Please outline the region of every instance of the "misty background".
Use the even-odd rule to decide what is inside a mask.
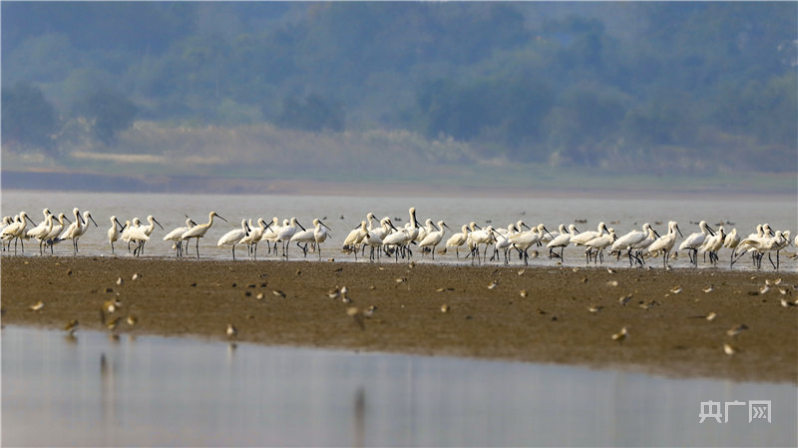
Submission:
[[[118,188],[163,190],[280,191],[280,186],[308,179],[334,183],[539,188],[578,184],[585,188],[633,188],[769,190],[795,192],[798,160],[798,2],[729,3],[384,3],[2,2],[2,154],[3,188],[51,186],[93,189]]]

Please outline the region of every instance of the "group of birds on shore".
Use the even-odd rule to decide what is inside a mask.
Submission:
[[[798,247],[798,235],[792,240],[791,230],[775,230],[767,223],[757,225],[755,232],[742,238],[735,227],[728,233],[721,222],[714,229],[705,221],[698,222],[698,231],[685,237],[676,221],[667,222],[667,233],[660,235],[649,222],[621,236],[601,221],[595,230],[579,231],[575,224],[560,224],[558,230],[550,232],[543,223],[530,227],[522,220],[509,224],[506,228],[482,227],[472,220],[444,240],[446,229],[451,230],[444,220],[426,219],[423,226],[416,217],[416,208],[410,207],[409,219],[403,227],[397,229],[389,215],[378,220],[372,211],[344,239],[342,249],[344,253],[365,256],[365,249],[369,248],[369,261],[379,260],[383,254],[396,260],[412,258],[414,247],[425,256],[429,253],[434,261],[436,252],[442,255],[453,249],[458,260],[462,248],[470,261],[481,263],[487,260],[488,248],[494,249],[490,260],[509,262],[511,253],[515,253],[527,265],[529,258],[538,256],[538,251],[529,249],[547,247],[550,258],[563,260],[565,247],[573,246],[584,249],[586,262],[603,263],[605,250],[619,258],[626,256],[630,265],[644,266],[646,258],[662,256],[664,268],[669,268],[668,261],[680,251],[687,252],[691,265],[697,267],[700,253],[715,267],[719,261],[718,252],[723,248],[731,249],[730,267],[748,253],[758,270],[766,254],[774,269],[779,269],[779,252],[793,244]],[[296,244],[307,258],[308,251],[315,251],[321,260],[321,246],[332,234],[332,230],[319,218],[314,219],[312,228],[305,228],[296,217],[281,220],[276,216],[268,222],[262,218],[241,220],[241,225],[219,237],[217,247],[230,247],[234,261],[236,245],[246,246],[249,257],[256,260],[258,243],[266,242],[269,252],[287,258],[291,245]],[[45,207],[42,221],[36,224],[24,210],[14,217],[4,216],[0,233],[4,251],[10,251],[12,242],[16,254],[18,242],[24,251],[24,240],[38,240],[41,256],[49,248],[52,255],[54,245],[66,240],[72,240],[74,256],[79,252],[78,240],[89,230],[89,221],[98,227],[90,212],[73,208],[71,221],[64,213],[55,214]],[[139,218],[127,219],[123,225],[115,216],[111,216],[107,237],[113,254],[115,242],[122,240],[134,256],[141,255],[156,226],[164,227],[150,214],[144,226]],[[207,222],[199,224],[187,217],[184,225],[171,230],[162,239],[171,243],[177,257],[182,257],[191,240],[195,239],[196,255],[199,259],[199,242],[214,224],[214,218],[228,221],[215,211],[210,211]],[[677,236],[684,238],[676,247]]]

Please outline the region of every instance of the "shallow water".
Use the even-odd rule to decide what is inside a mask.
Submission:
[[[791,384],[745,383],[707,379],[672,379],[637,373],[566,366],[275,347],[241,344],[234,350],[226,343],[193,339],[121,336],[118,342],[99,332],[79,331],[74,341],[61,332],[14,326],[2,330],[2,443],[7,446],[159,445],[432,446],[607,445],[796,446],[796,386]],[[761,420],[748,421],[747,406],[731,407],[729,423],[699,422],[700,401],[771,400],[771,423]]]
[[[37,223],[42,217],[41,211],[45,206],[56,213],[63,212],[70,216],[73,207],[90,210],[100,227],[92,227],[80,240],[80,255],[110,256],[106,233],[110,226],[109,217],[115,215],[122,222],[135,216],[143,218],[152,213],[166,229],[157,228],[145,250],[146,256],[173,256],[172,244],[162,241],[162,237],[173,228],[184,225],[186,214],[198,222],[206,222],[209,210],[216,210],[230,222],[217,221],[199,246],[202,258],[231,259],[230,249],[216,247],[217,240],[227,231],[240,227],[241,218],[262,218],[270,222],[272,215],[285,219],[295,215],[303,225],[310,225],[314,217],[322,218],[333,229],[332,236],[324,245],[322,255],[342,260],[352,258],[339,250],[346,235],[371,211],[378,217],[400,217],[394,223],[399,227],[408,221],[408,207],[416,206],[418,219],[443,219],[455,231],[472,220],[484,226],[488,221],[495,227],[503,227],[522,218],[529,226],[542,222],[553,232],[560,223],[568,224],[577,219],[588,221],[576,226],[582,231],[595,228],[600,221],[605,221],[620,236],[648,221],[661,233],[667,232],[667,220],[677,220],[685,236],[698,230],[697,221],[704,219],[711,224],[732,222],[724,227],[728,230],[735,226],[742,238],[753,232],[756,224],[767,221],[776,229],[798,231],[798,201],[792,196],[740,197],[657,199],[536,198],[499,198],[383,197],[240,195],[199,195],[16,191],[2,192],[2,215],[13,215],[25,209]],[[570,247],[565,252],[566,265],[584,265],[584,250]],[[56,247],[57,254],[72,255],[72,248],[67,240]],[[782,269],[795,271],[798,261],[781,257]],[[719,267],[728,267],[730,251],[723,248]],[[552,265],[554,261],[542,256],[529,262],[535,265]],[[28,241],[26,255],[39,254],[35,241]],[[688,264],[686,253],[670,264],[685,268]],[[747,257],[735,265],[735,269],[751,269],[751,263]],[[457,262],[455,254],[435,257],[438,262]],[[626,259],[616,260],[604,259],[608,265],[628,266]],[[118,256],[129,256],[125,245],[117,242]],[[299,249],[293,245],[290,256],[294,259],[301,257]],[[240,247],[236,254],[241,258],[246,257],[246,248]],[[661,260],[649,260],[652,267],[662,267]],[[262,244],[258,256],[266,256],[266,246]],[[766,259],[762,268],[772,269]],[[191,255],[196,254],[192,242]],[[511,263],[521,263],[516,257]],[[540,255],[547,255],[543,247]],[[445,239],[453,233],[448,230]]]

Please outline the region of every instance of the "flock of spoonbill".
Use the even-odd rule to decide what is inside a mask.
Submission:
[[[721,222],[714,230],[704,219],[699,222],[697,231],[685,237],[676,221],[667,222],[667,233],[660,235],[649,222],[620,236],[603,221],[593,230],[579,231],[575,224],[560,224],[557,231],[550,232],[543,223],[530,227],[522,220],[498,228],[488,225],[483,228],[473,221],[463,225],[446,239],[446,230],[452,231],[444,220],[426,219],[422,226],[418,220],[415,207],[408,210],[409,219],[403,227],[397,228],[389,216],[378,220],[374,213],[368,212],[363,220],[346,235],[341,248],[344,254],[352,254],[355,260],[369,248],[369,261],[378,261],[383,254],[396,260],[412,258],[414,248],[421,252],[421,257],[442,255],[453,249],[459,261],[461,248],[472,263],[488,262],[488,249],[494,249],[489,260],[508,264],[514,253],[526,265],[530,256],[530,249],[547,247],[549,258],[563,261],[566,247],[583,248],[586,262],[603,263],[605,250],[618,259],[623,255],[631,266],[644,266],[649,258],[662,257],[664,268],[669,268],[668,262],[680,252],[686,252],[691,265],[697,268],[700,254],[713,266],[718,266],[720,249],[731,249],[729,266],[733,267],[743,256],[750,255],[754,267],[759,269],[766,255],[774,269],[779,269],[781,251],[792,245],[798,246],[798,235],[792,240],[791,230],[775,230],[767,223],[756,225],[756,231],[742,239],[736,228],[727,232]],[[269,252],[288,259],[290,247],[296,244],[306,257],[311,250],[321,259],[321,246],[332,234],[332,230],[319,218],[313,219],[313,227],[306,229],[295,216],[282,220],[275,216],[271,221],[243,218],[238,226],[218,238],[217,247],[230,247],[234,261],[236,246],[246,246],[249,258],[256,260],[258,243],[265,241]],[[72,240],[73,256],[79,254],[79,239],[90,229],[89,222],[97,225],[89,210],[72,209],[72,221],[63,213],[55,214],[45,207],[42,221],[37,224],[24,210],[13,217],[3,217],[1,234],[3,251],[10,253],[13,242],[15,255],[19,245],[23,254],[25,240],[38,240],[40,256],[48,249],[54,255],[54,246],[65,240]],[[138,217],[122,222],[115,216],[111,216],[107,237],[111,253],[115,254],[115,243],[121,239],[135,257],[141,255],[156,226],[164,228],[156,218],[149,214],[144,225]],[[191,241],[195,240],[196,257],[199,258],[199,243],[214,224],[214,219],[227,220],[215,211],[210,211],[207,222],[199,224],[187,216],[184,225],[167,232],[162,239],[172,244],[176,257],[181,258]],[[684,238],[676,247],[678,237]],[[535,249],[531,256],[539,256]]]

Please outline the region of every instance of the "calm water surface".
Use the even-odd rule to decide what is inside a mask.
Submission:
[[[296,216],[303,225],[310,225],[314,217],[326,218],[325,222],[333,229],[333,237],[324,244],[323,255],[341,260],[351,258],[339,250],[346,235],[371,211],[378,216],[400,217],[397,227],[408,221],[408,208],[415,205],[419,219],[444,220],[454,230],[472,220],[482,225],[489,221],[496,227],[503,227],[522,218],[529,226],[542,222],[552,231],[561,223],[568,224],[577,219],[587,219],[587,224],[578,224],[579,230],[594,229],[600,221],[605,221],[620,235],[647,222],[663,222],[654,226],[660,233],[665,233],[667,220],[677,220],[685,236],[698,230],[696,222],[705,218],[709,223],[730,222],[726,230],[736,227],[743,237],[754,231],[756,223],[769,222],[774,229],[798,231],[798,202],[795,197],[785,196],[749,198],[724,197],[715,199],[686,197],[675,199],[524,198],[348,197],[344,196],[196,195],[4,191],[2,197],[2,215],[13,215],[25,209],[37,223],[42,218],[43,207],[70,215],[73,207],[90,210],[100,227],[92,227],[80,241],[81,255],[110,256],[106,233],[110,226],[109,217],[115,215],[123,222],[136,216],[143,218],[152,213],[166,229],[156,229],[145,250],[146,256],[173,256],[171,245],[161,240],[166,232],[185,223],[186,214],[198,222],[206,222],[209,210],[215,210],[228,219],[228,223],[217,221],[199,246],[202,258],[230,259],[230,248],[216,248],[216,241],[229,230],[240,227],[241,219],[262,217],[268,221],[275,215],[282,219]],[[584,252],[580,249],[570,248],[565,252],[566,264],[584,265]],[[72,254],[71,243],[65,242],[56,247],[56,252],[63,255]],[[721,266],[727,266],[730,252],[725,249],[721,252]],[[784,269],[795,270],[798,263],[782,259]],[[553,261],[541,256],[531,264],[551,265]],[[435,259],[453,263],[457,259],[451,253]],[[27,254],[37,254],[36,242],[29,242]],[[687,254],[683,254],[674,266],[687,266]],[[750,262],[743,259],[734,269],[750,268]],[[118,244],[120,256],[129,256],[122,244]],[[301,257],[299,250],[294,245],[292,258]],[[627,262],[623,260],[607,262],[624,266]],[[261,247],[258,254],[266,256],[265,247]],[[243,248],[236,252],[243,256],[247,253]],[[658,259],[649,264],[659,268]],[[766,259],[762,266],[769,268]]]
[[[615,445],[796,446],[796,386],[792,384],[746,383],[707,379],[670,379],[642,374],[564,366],[386,354],[269,347],[241,343],[235,350],[225,343],[193,339],[125,336],[115,342],[102,333],[81,331],[74,340],[57,331],[11,326],[2,330],[2,443],[7,446],[214,445],[377,446]],[[772,400],[771,424],[761,419],[748,423],[747,406],[731,407],[729,423],[699,422],[700,401]]]

